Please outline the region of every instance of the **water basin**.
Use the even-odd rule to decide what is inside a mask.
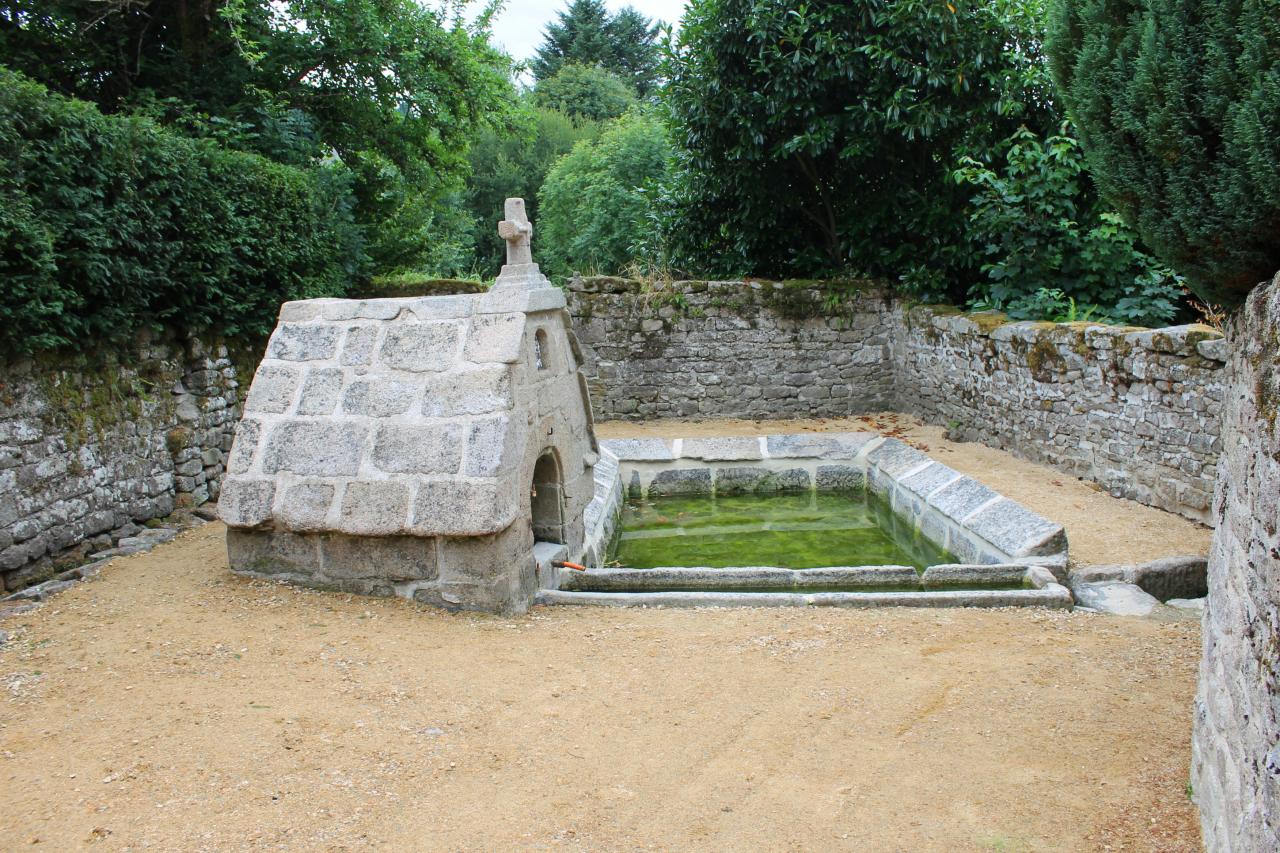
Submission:
[[[809,492],[723,496],[701,495],[661,497],[627,500],[623,506],[619,533],[611,562],[630,568],[683,567],[723,568],[756,566],[803,569],[836,566],[910,566],[921,571],[930,566],[955,562],[952,556],[920,535],[914,526],[896,517],[884,502],[864,491]]]

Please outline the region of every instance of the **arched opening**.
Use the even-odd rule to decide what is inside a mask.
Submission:
[[[533,473],[531,492],[531,511],[534,540],[561,544],[565,543],[562,475],[558,459],[554,450],[547,450],[536,461]]]
[[[548,338],[545,331],[540,328],[536,330],[534,340],[534,356],[535,366],[537,370],[548,370],[551,366],[551,355],[549,347]]]

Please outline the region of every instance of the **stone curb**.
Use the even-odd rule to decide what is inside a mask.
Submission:
[[[872,592],[842,592],[803,594],[789,593],[685,592],[573,592],[557,590],[542,590],[534,597],[536,605],[680,608],[832,607],[841,608],[915,607],[921,608],[956,607],[988,608],[1005,607],[1040,607],[1052,609],[1070,609],[1074,603],[1070,591],[1054,582],[1041,589],[1004,591]]]

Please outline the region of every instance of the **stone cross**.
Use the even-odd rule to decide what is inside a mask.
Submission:
[[[507,243],[507,265],[532,264],[531,243],[533,228],[525,212],[524,200],[520,198],[508,198],[505,202],[505,219],[498,223],[498,233]]]

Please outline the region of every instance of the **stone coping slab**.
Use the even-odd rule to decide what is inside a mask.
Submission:
[[[858,586],[880,591],[923,591],[960,588],[971,592],[985,587],[1018,585],[1027,590],[1041,590],[1055,583],[1052,574],[1038,567],[1017,566],[943,565],[929,568],[923,574],[909,566],[830,567],[798,570],[774,567],[705,568],[665,567],[648,569],[604,568],[565,572],[560,577],[559,589],[563,591],[588,592],[719,591],[749,592],[754,590],[835,591],[831,587],[843,587],[842,591],[857,591]]]
[[[1073,605],[1072,595],[1064,586],[1054,583],[1040,589],[910,592],[835,592],[813,593],[692,592],[686,591],[652,592],[578,592],[559,590],[540,590],[535,597],[535,604],[546,605],[685,608],[827,607],[848,608],[912,607],[920,608],[965,607],[987,608],[1000,607],[1039,607],[1053,609],[1070,609]]]
[[[1004,497],[979,482],[931,459],[927,454],[899,440],[872,433],[809,433],[721,438],[626,439],[601,441],[601,461],[596,470],[596,493],[586,517],[588,547],[584,551],[584,564],[601,567],[618,524],[624,496],[634,498],[686,494],[743,494],[809,490],[868,490],[886,501],[897,515],[914,524],[923,535],[955,556],[965,566],[1009,567],[1011,573],[1034,565],[1049,569],[1059,582],[1066,578],[1068,547],[1063,527]]]

